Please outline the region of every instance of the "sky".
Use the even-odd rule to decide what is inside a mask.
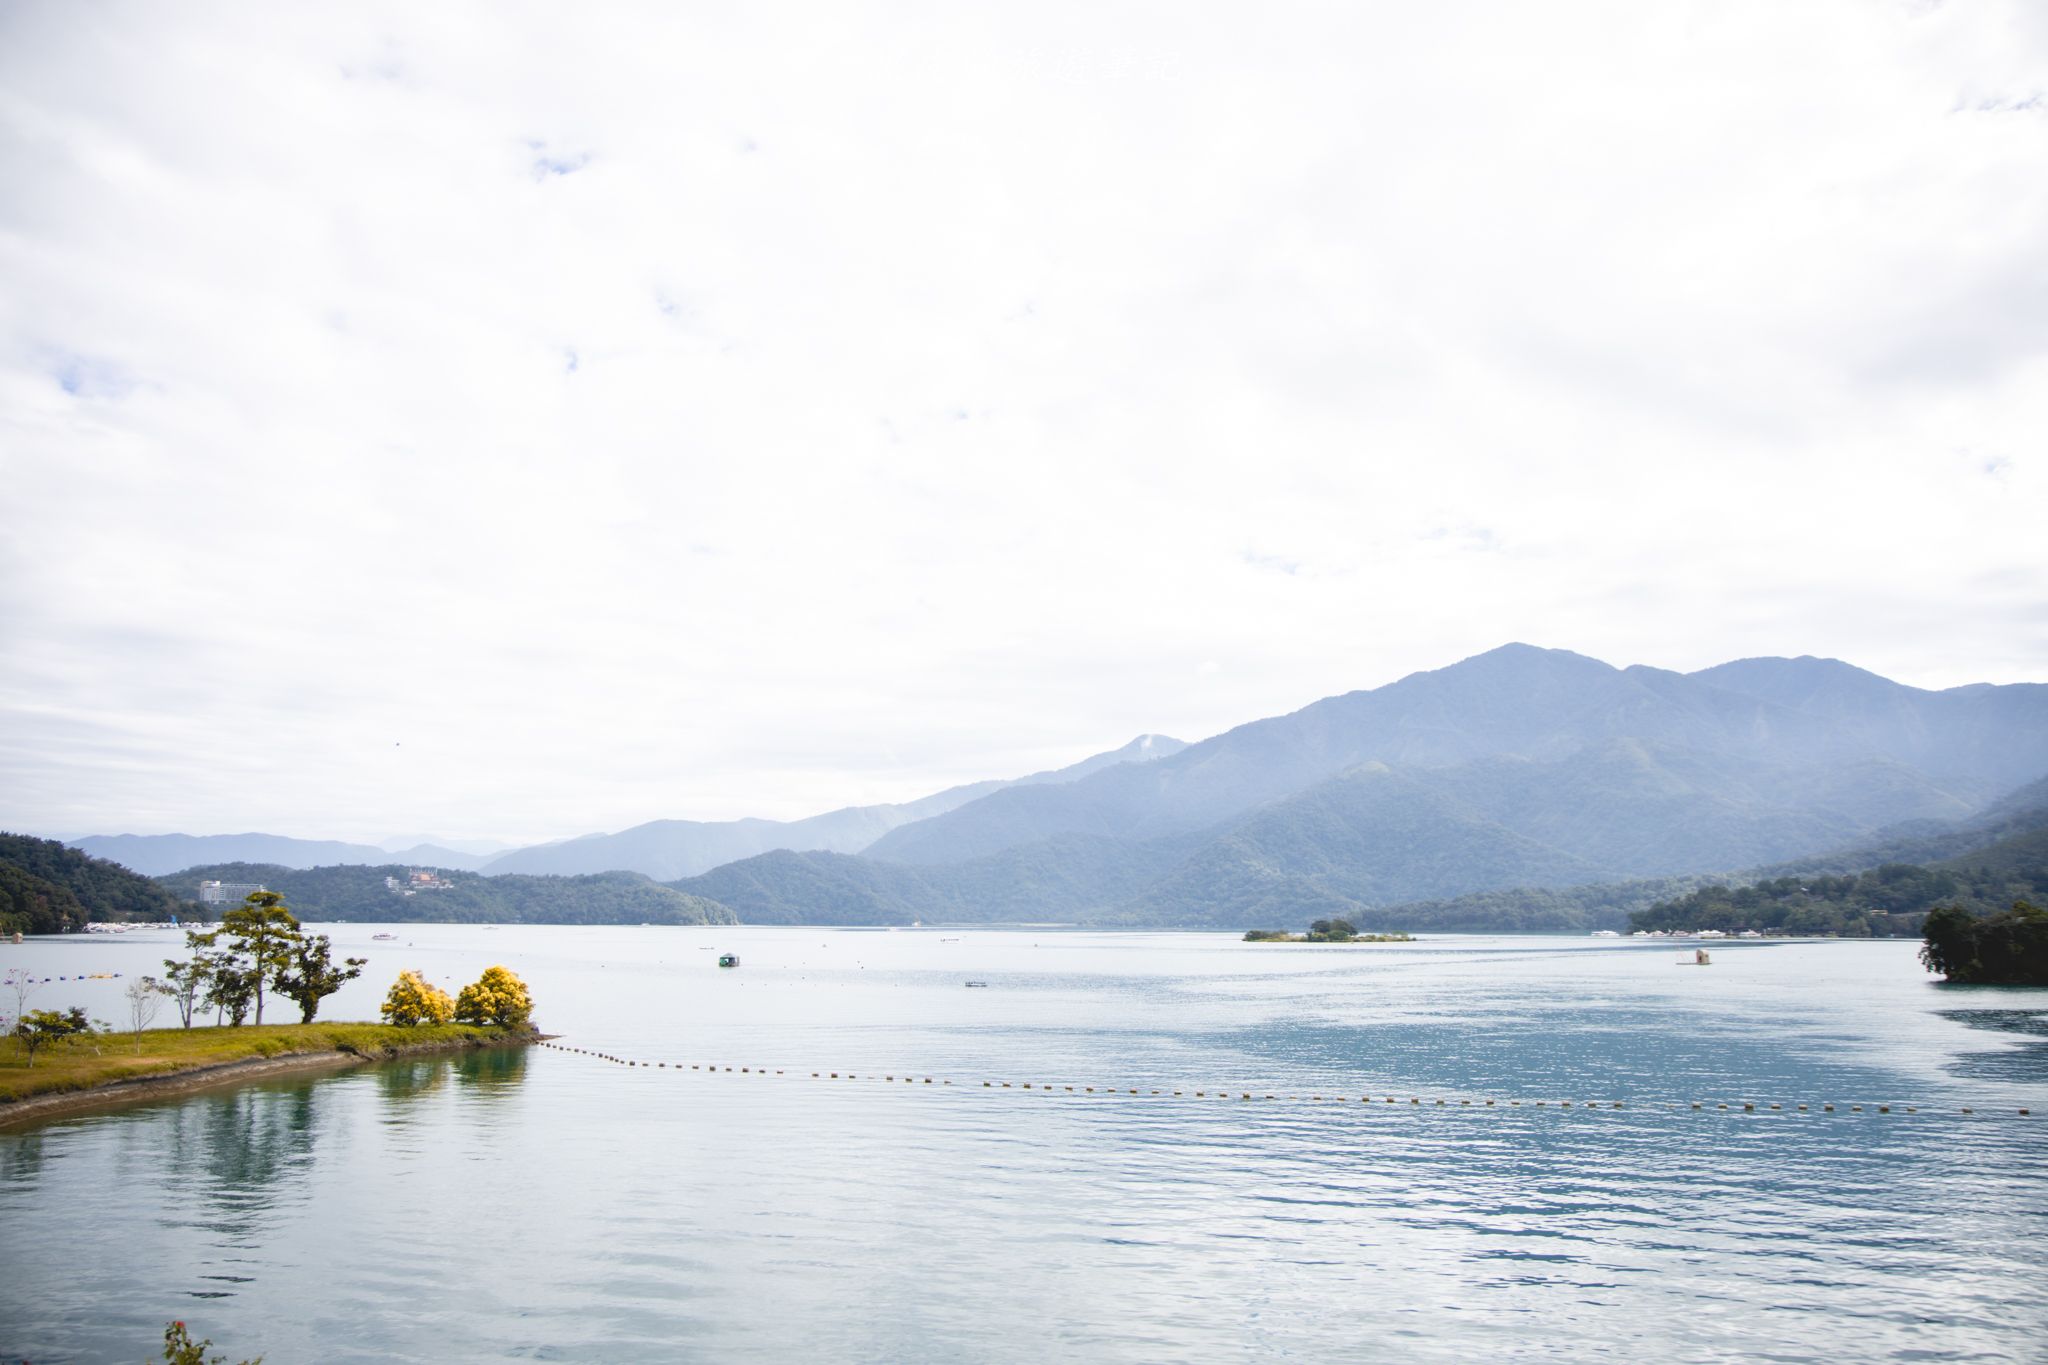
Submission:
[[[667,818],[792,817],[1061,765],[1151,731],[1190,740],[1517,640],[1680,670],[1766,654],[1837,656],[1918,687],[2048,679],[2048,7],[2022,0],[1489,4],[129,4],[5,0],[0,29],[0,827],[54,834],[263,831],[372,841],[400,831],[521,843]]]

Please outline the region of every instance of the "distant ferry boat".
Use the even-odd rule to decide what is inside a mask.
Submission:
[[[397,935],[389,933],[379,933],[372,936],[373,940],[392,941],[396,940]]]

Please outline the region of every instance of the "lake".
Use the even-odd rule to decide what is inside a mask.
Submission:
[[[1716,944],[1706,969],[1675,943],[1476,935],[1376,946],[1256,945],[1209,933],[318,925],[371,967],[322,1013],[368,1019],[399,968],[417,967],[452,990],[499,961],[526,977],[543,1027],[571,1047],[648,1063],[634,1068],[555,1048],[401,1062],[312,1079],[252,1084],[0,1132],[0,1360],[135,1362],[155,1354],[165,1320],[179,1317],[234,1359],[668,1361],[1417,1360],[2041,1359],[2048,1336],[2048,990],[1938,988],[1903,941]],[[180,941],[168,932],[0,945],[0,964],[52,977],[154,971]],[[124,1018],[118,981],[51,981],[31,1002]]]

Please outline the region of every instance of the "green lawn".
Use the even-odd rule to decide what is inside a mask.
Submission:
[[[391,1049],[430,1044],[507,1040],[523,1035],[507,1029],[450,1024],[401,1027],[379,1024],[338,1022],[254,1026],[151,1029],[140,1034],[116,1033],[67,1040],[41,1048],[31,1069],[18,1040],[0,1041],[0,1103],[42,1094],[84,1090],[125,1078],[162,1075],[244,1059],[333,1052],[377,1056]]]

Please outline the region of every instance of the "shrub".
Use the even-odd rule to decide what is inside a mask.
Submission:
[[[213,1343],[210,1338],[193,1341],[183,1320],[167,1323],[164,1339],[165,1343],[163,1357],[171,1365],[225,1365],[225,1356],[218,1354],[206,1355]],[[240,1365],[263,1365],[261,1356],[249,1361],[244,1361]]]
[[[380,1011],[381,1016],[387,1023],[402,1026],[414,1026],[420,1024],[445,1024],[453,1018],[455,1004],[445,992],[427,982],[419,972],[408,970],[401,973],[390,989]]]
[[[525,1025],[531,1017],[533,1006],[526,984],[506,967],[494,965],[486,970],[478,981],[462,988],[455,1005],[455,1016],[458,1021],[469,1024],[517,1027]]]

